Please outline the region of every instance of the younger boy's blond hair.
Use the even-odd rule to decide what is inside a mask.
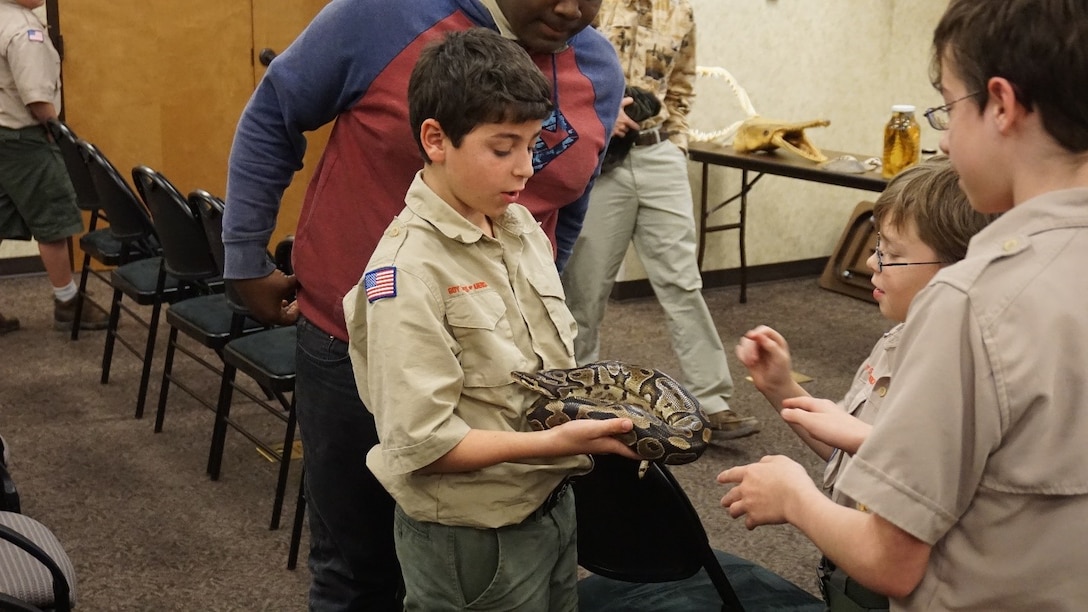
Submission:
[[[874,204],[873,221],[877,229],[886,223],[900,232],[912,221],[920,240],[934,250],[940,262],[951,263],[964,259],[970,238],[993,220],[997,215],[979,213],[972,208],[959,184],[959,179],[946,156],[935,156],[905,170],[893,178]]]

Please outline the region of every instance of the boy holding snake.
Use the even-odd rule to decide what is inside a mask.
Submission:
[[[589,454],[613,453],[637,459],[637,455],[614,436],[631,431],[630,419],[576,420],[545,431],[531,431],[525,416],[538,395],[513,381],[510,372],[573,367],[574,320],[567,308],[547,236],[517,199],[533,171],[533,151],[554,102],[548,82],[519,45],[487,29],[452,33],[423,52],[408,82],[409,117],[425,164],[405,196],[406,208],[392,221],[371,258],[361,282],[344,299],[352,362],[362,400],[375,416],[380,443],[367,453],[367,465],[395,500],[394,538],[405,581],[405,610],[577,610],[576,516],[567,478],[590,470]]]

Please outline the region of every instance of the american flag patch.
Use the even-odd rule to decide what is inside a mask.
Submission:
[[[44,31],[36,29],[31,29],[27,31],[28,39],[30,42],[34,42],[43,43],[45,39]]]
[[[397,293],[396,280],[396,267],[388,266],[367,272],[364,276],[364,286],[368,302],[372,303],[380,299],[396,297]]]

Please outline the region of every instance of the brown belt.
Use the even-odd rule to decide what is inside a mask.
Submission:
[[[667,140],[673,133],[658,128],[653,128],[653,129],[641,131],[634,141],[634,146],[647,146],[654,145]]]

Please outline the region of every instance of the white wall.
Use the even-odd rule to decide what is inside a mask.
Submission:
[[[883,128],[894,103],[916,104],[918,121],[925,124],[920,112],[941,102],[930,84],[928,74],[932,30],[947,4],[946,0],[691,0],[697,21],[697,61],[700,65],[725,67],[747,91],[756,110],[764,117],[786,120],[829,119],[830,127],[807,130],[817,147],[879,157]],[[872,193],[766,175],[749,195],[747,264],[758,265],[829,256],[856,202],[876,197]],[[699,79],[691,127],[708,133],[745,117],[731,90],[718,79]],[[710,235],[704,270],[738,267],[736,231]],[[718,202],[737,191],[741,172],[729,169],[711,169],[711,201]],[[622,281],[645,276],[632,251],[619,275]],[[700,165],[691,163],[689,174],[695,199],[699,199]],[[923,148],[936,148],[938,135],[923,124]],[[737,206],[732,205],[714,218],[719,223],[735,218]]]

